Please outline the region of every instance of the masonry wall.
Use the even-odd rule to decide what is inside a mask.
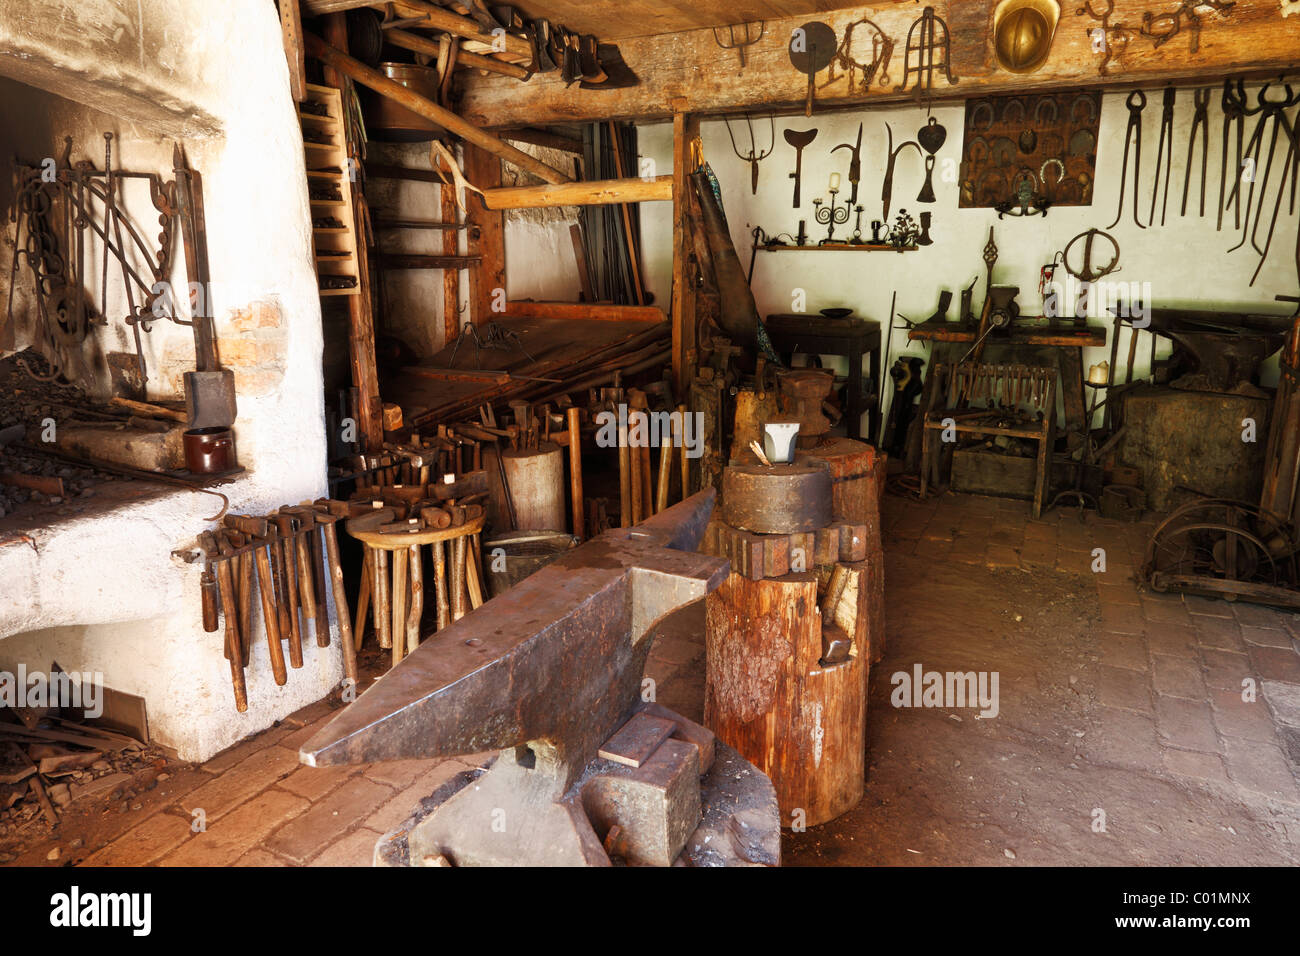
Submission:
[[[262,513],[326,493],[320,309],[312,261],[303,153],[274,4],[259,0],[139,0],[84,0],[73,6],[51,0],[27,0],[0,8],[0,134],[11,139],[0,153],[30,160],[58,153],[65,133],[74,136],[73,159],[87,157],[103,168],[103,132],[115,132],[125,168],[160,171],[170,178],[172,144],[183,140],[192,166],[203,174],[215,324],[221,361],[235,371],[239,411],[235,441],[246,476],[221,488],[235,513]],[[66,670],[99,671],[109,686],[146,697],[154,736],[188,759],[201,760],[328,692],[342,678],[339,643],[323,650],[306,641],[304,669],[291,671],[287,687],[275,687],[260,630],[248,674],[250,711],[240,716],[234,708],[221,634],[204,634],[199,622],[199,566],[175,556],[191,550],[218,507],[213,497],[178,490],[104,515],[33,530],[31,546],[0,548],[0,668],[47,668],[53,660]],[[179,375],[194,364],[191,330],[159,323],[148,338],[151,398],[177,398],[183,393]],[[132,346],[110,298],[110,324],[91,346],[100,355]],[[149,233],[148,198],[133,197],[131,209]]]

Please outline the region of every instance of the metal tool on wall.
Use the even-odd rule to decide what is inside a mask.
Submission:
[[[796,150],[796,169],[789,175],[794,181],[793,208],[801,208],[802,160],[803,150],[815,140],[819,131],[815,129],[803,131],[788,129],[784,131],[784,137],[788,144]]]
[[[1236,251],[1248,242],[1261,256],[1261,266],[1272,237],[1271,225],[1266,249],[1259,248],[1257,235],[1271,176],[1279,132],[1285,132],[1289,147],[1278,188],[1278,207],[1295,157],[1295,131],[1285,112],[1300,102],[1300,93],[1295,92],[1289,84],[1284,85],[1284,95],[1279,99],[1268,99],[1268,89],[1274,84],[1266,83],[1258,90],[1255,108],[1246,108],[1246,114],[1258,114],[1260,118],[1246,146],[1247,158],[1255,175],[1250,176],[1250,188],[1247,194],[1244,210],[1242,240],[1228,251]],[[1272,124],[1267,153],[1261,157],[1264,132]],[[1239,206],[1242,176],[1238,176],[1233,190]],[[1257,180],[1259,185],[1260,202],[1258,207],[1253,204]],[[1257,173],[1263,159],[1263,174]],[[1295,187],[1293,182],[1292,193],[1293,208]],[[1277,216],[1276,211],[1273,218],[1275,224]],[[1252,210],[1255,220],[1252,226]]]
[[[1164,161],[1163,179],[1164,183],[1163,200],[1161,204],[1161,226],[1165,225],[1167,208],[1168,190],[1171,171],[1173,140],[1173,122],[1176,97],[1175,89],[1171,86],[1164,89],[1157,158],[1154,171],[1153,192],[1148,223],[1154,226],[1155,220],[1154,213],[1159,196],[1162,176],[1160,161]]]
[[[904,54],[904,75],[901,83],[895,88],[895,92],[907,92],[909,80],[914,80],[912,92],[917,101],[928,105],[932,94],[935,70],[940,71],[950,85],[959,83],[959,78],[951,72],[950,64],[951,56],[949,31],[946,22],[935,14],[933,7],[927,6],[908,31]]]
[[[834,30],[828,25],[819,21],[811,21],[793,31],[789,47],[790,60],[795,69],[808,76],[805,115],[811,117],[814,107],[816,74],[830,65],[836,56],[838,41]]]
[[[842,149],[849,149],[851,158],[848,178],[851,185],[851,194],[848,202],[850,206],[857,203],[861,173],[861,149],[863,133],[863,124],[860,122],[856,140],[854,144],[843,143],[833,147],[832,153]]]
[[[1138,218],[1137,208],[1141,165],[1142,113],[1146,104],[1146,96],[1141,90],[1135,90],[1127,96],[1126,105],[1130,115],[1126,129],[1122,169],[1116,217],[1106,228],[1113,228],[1121,220],[1124,200],[1124,190],[1128,175],[1130,148],[1134,152],[1133,175],[1133,217],[1135,224],[1142,228],[1146,227]]]
[[[946,141],[947,131],[932,115],[926,125],[917,132],[916,140],[925,155],[925,179],[921,190],[917,198],[917,202],[932,203],[936,201],[932,179],[937,153]]]
[[[721,27],[713,27],[714,41],[721,50],[737,50],[740,68],[743,72],[746,65],[746,49],[754,45],[762,39],[765,34],[766,24],[764,20],[759,20],[738,24],[733,24],[725,27],[727,33],[724,41]]]
[[[774,113],[769,116],[770,126],[769,145],[764,151],[757,148],[754,130],[750,114],[746,112],[745,117],[751,143],[748,153],[742,153],[736,141],[728,118],[724,118],[733,150],[738,157],[749,165],[751,170],[751,182],[752,194],[756,195],[759,177],[759,163],[773,152],[775,140]]]
[[[867,93],[878,73],[881,87],[889,86],[888,66],[894,49],[894,41],[877,25],[871,19],[863,18],[848,25],[836,56],[836,62],[848,73],[848,90],[853,91],[856,86],[861,93]],[[858,50],[859,42],[869,46],[870,59],[866,59]],[[863,77],[859,86],[856,81],[856,71],[861,71]],[[833,80],[833,64],[831,72]]]
[[[1067,273],[1080,282],[1080,296],[1072,305],[1071,314],[1077,325],[1083,325],[1088,309],[1088,299],[1092,283],[1118,270],[1119,266],[1120,250],[1118,242],[1108,233],[1095,228],[1091,228],[1071,238],[1060,254],[1060,263]],[[1109,262],[1099,267],[1093,263],[1094,242],[1101,238],[1113,247],[1114,253]],[[1083,241],[1082,258],[1071,260],[1071,252],[1081,240]]]
[[[1235,202],[1234,217],[1234,228],[1240,228],[1240,198],[1235,188],[1230,195],[1225,196],[1226,178],[1228,168],[1228,147],[1231,133],[1235,126],[1236,162],[1231,167],[1234,171],[1234,182],[1241,174],[1243,157],[1244,125],[1247,105],[1243,82],[1238,78],[1235,89],[1231,79],[1225,79],[1221,99],[1221,108],[1223,113],[1219,200],[1216,231],[1222,231],[1224,210]]]
[[[1193,169],[1196,139],[1198,128],[1201,135],[1200,187],[1199,216],[1205,217],[1205,193],[1208,152],[1208,110],[1213,90],[1207,87],[1193,91],[1194,101],[1194,110],[1193,121],[1190,131],[1180,216],[1186,216],[1190,182]]]
[[[918,155],[923,155],[922,147],[915,141],[904,141],[894,148],[892,140],[892,128],[886,122],[887,140],[887,163],[885,176],[882,185],[882,222],[889,222],[893,185],[893,179],[898,155],[906,148],[910,146],[917,150]]]

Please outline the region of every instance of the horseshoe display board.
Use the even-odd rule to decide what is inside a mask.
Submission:
[[[992,208],[1001,203],[1017,202],[1017,195],[1026,192],[1045,198],[1050,205],[1072,206],[1091,205],[1095,186],[1097,141],[1102,97],[1096,91],[1073,94],[1051,94],[979,98],[966,101],[960,185],[960,208]]]

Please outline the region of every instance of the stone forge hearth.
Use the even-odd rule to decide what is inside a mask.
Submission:
[[[191,327],[162,319],[140,334],[139,355],[117,260],[110,256],[105,284],[104,250],[96,229],[83,227],[83,269],[75,284],[88,303],[84,339],[51,343],[38,320],[32,280],[0,273],[0,303],[13,291],[13,318],[0,311],[0,366],[9,366],[0,400],[0,433],[8,426],[0,470],[20,472],[45,489],[5,485],[0,520],[0,670],[62,668],[101,675],[106,686],[145,698],[153,739],[199,761],[330,691],[342,677],[338,653],[313,647],[285,687],[274,685],[263,640],[248,669],[249,710],[235,713],[220,636],[203,632],[199,617],[199,565],[183,561],[223,503],[209,494],[83,464],[87,457],[122,468],[174,472],[185,423],[112,405],[111,399],[141,400],[161,410],[185,411],[184,374],[196,368],[196,337]],[[274,5],[257,0],[234,0],[216,7],[196,0],[126,4],[90,0],[71,6],[50,0],[0,7],[0,154],[17,166],[105,171],[106,134],[111,134],[112,167],[174,180],[178,146],[188,167],[201,176],[210,282],[203,289],[220,369],[232,371],[237,403],[234,437],[241,472],[217,487],[233,512],[258,512],[325,493],[320,310],[312,261],[304,164]],[[147,178],[120,181],[119,204],[155,250],[159,212]],[[14,257],[16,185],[8,167],[0,178],[0,262]],[[164,281],[177,295],[179,318],[186,321],[190,277],[179,245]],[[13,363],[20,356],[40,376],[54,359],[70,387],[39,391]],[[131,262],[145,279],[154,278],[145,252],[136,249]]]

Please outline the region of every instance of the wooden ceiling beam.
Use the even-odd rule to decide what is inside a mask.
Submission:
[[[1157,5],[1156,0],[1116,0],[1110,23],[1122,23],[1133,30],[1126,49],[1106,77],[1099,74],[1103,54],[1094,51],[1092,32],[1101,25],[1086,15],[1076,14],[1077,0],[1065,0],[1050,56],[1040,71],[1015,75],[998,67],[992,46],[992,18],[996,0],[932,0],[937,14],[946,20],[952,40],[951,59],[957,82],[950,86],[936,70],[934,102],[955,101],[986,95],[1090,89],[1201,85],[1229,76],[1265,77],[1297,69],[1296,23],[1282,18],[1277,0],[1238,0],[1226,15],[1200,8],[1199,52],[1190,54],[1191,32],[1186,29],[1159,47],[1139,32],[1143,12]],[[474,123],[489,128],[618,120],[665,121],[678,111],[708,116],[754,111],[800,111],[807,91],[807,78],[790,66],[788,40],[807,16],[768,21],[763,39],[747,50],[747,67],[741,71],[735,51],[719,49],[711,29],[619,41],[623,58],[640,79],[640,86],[615,90],[577,90],[565,86],[558,73],[536,75],[524,85],[494,77],[466,77],[460,111]],[[891,84],[881,87],[878,76],[870,91],[850,90],[847,75],[838,65],[817,75],[817,104],[822,109],[900,105],[912,99],[913,78],[909,75],[907,92],[898,89],[904,78],[908,30],[921,12],[912,4],[877,2],[821,15],[841,39],[850,23],[869,16],[895,43],[887,71]]]

